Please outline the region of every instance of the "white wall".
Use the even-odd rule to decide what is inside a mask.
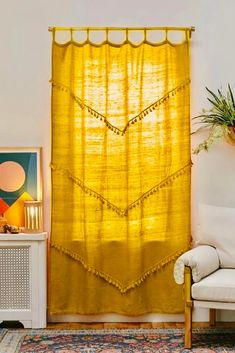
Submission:
[[[196,31],[192,34],[191,51],[191,76],[192,80],[191,91],[191,106],[192,116],[197,115],[206,104],[205,85],[214,90],[221,86],[225,88],[228,82],[235,88],[235,70],[234,59],[235,55],[234,24],[235,0],[115,0],[42,0],[38,1],[26,0],[17,1],[13,0],[6,1],[0,0],[1,5],[0,20],[0,41],[1,45],[0,68],[0,146],[43,146],[43,157],[45,216],[46,229],[50,231],[50,171],[49,167],[50,157],[50,86],[49,81],[51,73],[51,33],[47,32],[48,26],[196,26]],[[193,157],[192,223],[194,229],[197,217],[197,202],[205,202],[217,205],[235,206],[235,184],[234,180],[235,170],[235,148],[222,142],[211,148],[210,152],[201,154]],[[156,315],[149,320],[181,320],[182,316],[170,316]],[[200,320],[206,320],[206,312],[197,311],[195,319]],[[203,133],[193,138],[193,146],[204,137]],[[232,317],[230,312],[228,316],[221,317],[227,319]]]

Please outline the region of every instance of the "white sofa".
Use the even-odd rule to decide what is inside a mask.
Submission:
[[[210,309],[210,325],[215,325],[216,317],[216,309],[222,309],[235,310],[235,208],[221,207],[202,204],[199,207],[199,221],[196,247],[188,251],[179,257],[176,262],[174,268],[174,277],[177,284],[184,284],[185,316],[185,348],[191,348],[192,344],[192,311],[193,307],[202,307]]]

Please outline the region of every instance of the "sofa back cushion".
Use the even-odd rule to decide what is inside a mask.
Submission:
[[[219,257],[220,263],[220,268],[235,268],[235,208],[212,206],[213,205],[199,204],[199,216],[198,239],[197,244],[203,244],[210,245],[216,248]]]

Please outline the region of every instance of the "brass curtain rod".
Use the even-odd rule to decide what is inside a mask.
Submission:
[[[100,30],[105,31],[109,30],[110,31],[124,31],[129,30],[127,31],[135,30],[133,31],[142,30],[157,30],[184,31],[188,30],[188,31],[192,32],[196,31],[194,26],[191,27],[50,27],[49,26],[48,31],[52,32],[53,30],[60,31],[77,31],[81,30],[86,31],[88,30],[93,31],[98,31]]]

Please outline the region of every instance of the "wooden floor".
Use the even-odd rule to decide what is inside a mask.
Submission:
[[[76,330],[83,329],[137,329],[142,328],[140,329],[162,328],[184,328],[184,323],[169,322],[161,323],[156,322],[154,323],[102,323],[48,323],[47,329],[78,329]],[[235,322],[222,323],[218,322],[216,326],[221,327],[235,327]],[[208,322],[198,322],[192,325],[195,327],[209,327]]]

